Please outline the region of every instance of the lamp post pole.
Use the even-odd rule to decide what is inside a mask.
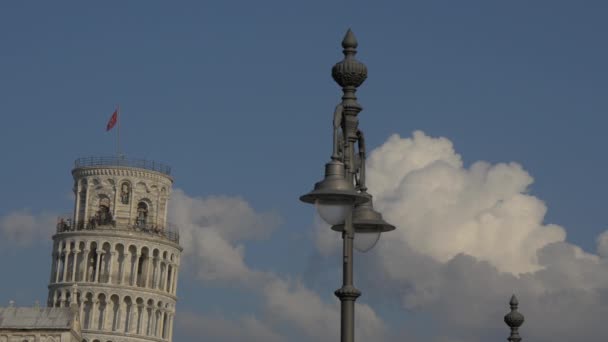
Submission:
[[[352,214],[348,214],[345,219],[345,229],[342,234],[343,242],[343,284],[341,288],[335,291],[335,295],[341,300],[341,342],[354,342],[354,313],[355,301],[362,293],[354,287],[353,280],[353,246],[354,234],[352,224]]]
[[[342,42],[344,59],[332,67],[332,77],[342,88],[343,94],[341,103],[337,109],[342,111],[340,123],[342,136],[338,141],[343,141],[342,151],[345,168],[345,178],[352,185],[356,171],[355,164],[354,146],[358,139],[357,133],[358,129],[358,115],[362,108],[358,102],[355,94],[357,87],[361,85],[367,77],[367,69],[365,65],[355,59],[356,49],[358,44],[353,33],[349,28]],[[354,315],[355,301],[362,293],[353,286],[353,247],[355,235],[353,224],[353,214],[354,210],[350,210],[345,217],[344,228],[342,232],[343,246],[343,283],[341,288],[335,291],[335,295],[341,300],[341,342],[354,342]]]
[[[365,182],[365,146],[363,134],[358,127],[358,114],[362,109],[355,95],[357,88],[367,79],[367,67],[355,59],[357,43],[355,36],[349,28],[342,42],[344,59],[333,66],[332,77],[342,88],[343,94],[341,103],[335,108],[333,126],[333,150],[330,162],[325,165],[325,179],[316,183],[312,191],[300,197],[301,201],[317,205],[321,217],[330,224],[332,229],[342,233],[343,243],[343,278],[342,287],[334,292],[341,302],[341,342],[354,342],[354,317],[355,301],[362,293],[353,286],[353,255],[355,235],[368,233],[379,234],[396,228],[382,219],[382,215],[373,209],[372,196],[367,193]],[[328,208],[338,209],[336,215],[326,215]],[[355,156],[355,142],[358,147],[358,160]]]

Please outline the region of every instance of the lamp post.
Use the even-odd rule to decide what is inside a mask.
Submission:
[[[341,103],[335,108],[333,124],[333,148],[330,162],[325,165],[325,178],[316,183],[312,191],[300,197],[301,201],[316,205],[320,215],[334,230],[342,233],[343,245],[343,283],[341,288],[334,292],[341,302],[341,342],[354,342],[354,305],[361,292],[353,285],[353,245],[356,234],[378,234],[396,229],[382,219],[382,215],[373,209],[372,196],[368,194],[365,182],[365,162],[366,156],[364,134],[358,127],[358,120],[357,116],[362,109],[355,95],[357,89],[367,77],[367,67],[355,59],[357,44],[355,36],[349,28],[342,42],[344,59],[332,67],[332,77],[342,88],[343,94]]]

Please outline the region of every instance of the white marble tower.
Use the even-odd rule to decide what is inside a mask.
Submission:
[[[84,341],[89,342],[171,341],[175,311],[177,283],[181,250],[178,233],[167,224],[167,206],[173,180],[170,175],[170,167],[150,161],[129,159],[122,157],[93,157],[77,159],[73,170],[75,202],[74,213],[69,217],[59,218],[53,246],[51,274],[48,301],[48,307],[68,307],[76,294]]]

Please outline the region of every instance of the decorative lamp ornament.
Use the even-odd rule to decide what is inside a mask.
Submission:
[[[369,201],[361,204],[355,205],[353,212],[353,227],[355,234],[355,249],[361,252],[366,252],[373,248],[379,239],[381,233],[391,231],[395,229],[395,226],[390,224],[383,219],[381,214],[374,209],[373,206],[372,196],[365,192],[361,192],[369,198]],[[344,224],[342,223],[331,227],[332,230],[340,232],[344,231]]]
[[[511,298],[510,303],[511,312],[510,312],[504,316],[504,322],[509,326],[511,330],[511,334],[507,340],[510,342],[520,342],[522,339],[519,334],[519,328],[524,322],[524,316],[518,312],[518,301],[514,293]]]
[[[343,52],[345,58],[341,61],[335,64],[332,69],[332,77],[336,83],[337,83],[342,87],[358,87],[367,79],[367,67],[362,63],[355,59],[356,50],[358,43],[354,34],[349,28],[342,42]]]
[[[321,181],[316,183],[312,191],[300,197],[300,200],[306,203],[321,205],[351,205],[363,203],[369,200],[368,196],[363,195],[355,190],[354,185],[345,178],[345,171],[343,162],[333,160],[325,165],[325,178]]]

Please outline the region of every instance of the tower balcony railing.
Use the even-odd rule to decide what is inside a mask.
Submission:
[[[133,167],[159,172],[168,175],[171,173],[171,169],[168,165],[150,160],[143,159],[129,158],[122,156],[90,156],[88,157],[82,157],[75,160],[74,164],[75,168],[81,168],[103,166]]]
[[[138,232],[154,236],[164,237],[176,243],[179,243],[179,232],[176,226],[172,224],[168,224],[164,226],[142,222],[137,222],[127,225],[116,225],[116,221],[109,219],[104,221],[92,220],[86,223],[81,221],[76,223],[69,216],[62,216],[58,218],[56,229],[56,233],[61,233],[79,231],[113,230]]]

